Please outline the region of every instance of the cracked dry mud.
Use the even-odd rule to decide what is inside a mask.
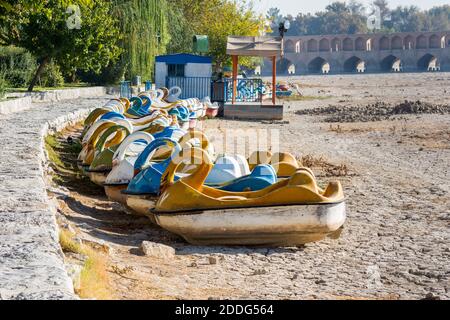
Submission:
[[[450,104],[450,94],[445,91],[450,85],[450,73],[373,75],[313,77],[299,78],[303,85],[303,94],[313,96],[332,96],[328,99],[286,103],[285,124],[236,121],[218,119],[204,122],[205,129],[245,127],[249,129],[266,128],[280,129],[281,149],[300,156],[311,155],[337,165],[345,164],[348,169],[342,176],[334,178],[324,173],[320,166],[313,168],[322,183],[331,179],[342,180],[348,200],[348,219],[341,237],[307,245],[299,248],[203,247],[191,246],[175,236],[153,225],[146,219],[125,215],[119,206],[107,201],[103,193],[85,181],[72,181],[65,184],[67,195],[59,198],[61,218],[72,226],[79,236],[103,242],[110,248],[109,261],[110,288],[116,299],[205,299],[210,298],[233,299],[237,298],[276,299],[421,299],[431,295],[443,299],[450,299],[450,235],[449,231],[450,209],[450,115],[405,115],[400,119],[360,123],[325,123],[322,115],[297,115],[296,111],[332,105],[351,106],[364,105],[381,101],[394,104],[409,100],[419,100],[430,103]],[[139,248],[143,241],[154,241],[176,248],[176,257],[172,259],[157,259],[144,256]],[[74,136],[79,128],[74,128],[64,134]]]

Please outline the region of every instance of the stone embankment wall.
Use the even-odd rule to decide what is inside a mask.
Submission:
[[[118,94],[120,89],[113,87],[87,87],[85,88],[79,88],[59,90],[25,93],[12,93],[7,95],[8,99],[0,102],[0,114],[8,114],[23,111],[32,108],[33,104],[38,103],[47,103],[86,98],[93,98],[107,95],[108,94]]]
[[[0,299],[75,299],[72,283],[65,269],[63,256],[58,240],[58,230],[55,217],[56,208],[48,199],[44,174],[47,162],[44,147],[44,137],[50,132],[58,131],[70,124],[82,120],[92,108],[103,105],[111,96],[107,97],[105,89],[90,88],[76,93],[52,93],[52,98],[48,98],[46,103],[33,103],[37,97],[25,97],[0,103],[0,147],[2,151],[0,155]],[[64,101],[65,97],[73,98],[90,97],[86,98]],[[58,103],[51,102],[54,97]],[[98,93],[90,96],[94,92]]]

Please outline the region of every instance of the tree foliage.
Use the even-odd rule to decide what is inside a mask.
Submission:
[[[185,16],[182,8],[176,5],[170,5],[169,8],[168,20],[170,36],[171,38],[169,42],[167,47],[167,51],[169,54],[180,53],[191,53],[193,45],[193,36],[195,35],[194,26]]]
[[[184,18],[190,26],[189,32],[191,33],[190,42],[192,47],[192,35],[196,34],[207,35],[209,39],[210,47],[209,54],[214,58],[217,68],[230,64],[230,58],[226,53],[226,48],[227,38],[229,35],[242,36],[258,36],[264,28],[265,22],[265,18],[255,13],[250,2],[243,1],[223,0],[173,0],[173,5],[181,9],[183,13]],[[255,59],[243,58],[239,64],[249,66],[254,65]]]
[[[300,13],[296,16],[288,15],[280,19],[289,19],[291,22],[291,29],[287,35],[308,35],[331,34],[350,34],[371,32],[367,26],[367,15],[377,6],[380,10],[382,22],[381,29],[374,31],[391,32],[418,32],[450,30],[450,5],[446,5],[435,7],[429,10],[421,10],[415,6],[399,6],[391,10],[387,0],[376,0],[367,8],[361,3],[356,0],[353,0],[348,2],[336,1],[327,6],[325,10],[312,14],[304,14]],[[271,8],[267,14],[270,20],[279,19],[280,11],[276,8]]]
[[[74,80],[76,75],[97,83],[115,82],[124,75],[128,79],[139,74],[145,79],[151,79],[155,56],[166,53],[192,52],[193,36],[199,34],[209,36],[210,53],[218,67],[229,64],[229,58],[226,54],[226,42],[229,35],[257,36],[264,28],[265,18],[256,14],[248,0],[55,0],[0,0],[0,46],[12,45],[26,49],[33,55],[39,64],[30,86],[30,91],[48,66],[52,65],[51,75],[56,75],[61,70],[67,78]],[[68,20],[73,17],[73,11],[66,10],[73,4],[80,8],[81,28],[68,28]],[[242,59],[241,64],[250,66],[254,61],[250,59]]]
[[[0,73],[3,73],[5,79],[10,87],[23,87],[29,84],[37,68],[36,59],[29,52],[24,49],[11,46],[7,46],[5,47],[0,47]]]
[[[28,90],[32,90],[38,78],[44,71],[46,66],[53,61],[61,67],[67,73],[73,73],[77,70],[90,70],[98,72],[112,60],[118,57],[120,50],[116,43],[119,35],[116,22],[110,14],[111,5],[110,1],[94,0],[42,0],[38,1],[7,1],[11,7],[1,7],[8,12],[1,16],[4,24],[1,31],[1,37],[3,44],[11,44],[26,49],[39,59],[40,65]],[[76,5],[80,10],[81,25],[70,29],[68,21],[74,13],[68,11],[69,5]]]
[[[120,61],[121,64],[125,70],[125,76],[129,79],[134,76],[139,75],[146,79],[150,79],[153,72],[154,56],[166,53],[166,48],[170,40],[170,35],[168,25],[168,20],[169,6],[167,0],[113,0],[113,16],[118,20],[122,37],[120,42],[120,46],[123,50]]]

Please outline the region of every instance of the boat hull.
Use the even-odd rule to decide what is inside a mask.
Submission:
[[[158,197],[154,195],[136,195],[126,194],[126,203],[127,207],[133,211],[136,215],[141,215],[149,217],[152,222],[156,224],[155,218],[152,212],[151,212],[155,207]]]
[[[163,213],[153,212],[156,223],[163,228],[182,237],[188,242],[194,245],[247,245],[270,246],[297,246],[312,242],[320,241],[328,236],[334,236],[343,226],[346,219],[345,202],[333,204],[307,205],[236,209],[199,211],[200,212],[175,213]]]
[[[109,175],[110,171],[97,172],[93,171],[88,171],[88,173],[87,173],[91,181],[95,184],[103,187],[106,181],[107,176]]]
[[[128,184],[109,185],[105,184],[104,186],[105,192],[109,200],[120,203],[120,204],[125,205],[127,204],[127,196],[121,192],[127,189]]]
[[[216,117],[217,117],[219,109],[217,108],[208,108],[206,111],[206,117],[210,119],[212,119]]]

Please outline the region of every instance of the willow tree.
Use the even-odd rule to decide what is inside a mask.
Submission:
[[[121,57],[121,62],[122,66],[125,70],[125,77],[130,78],[134,76],[139,75],[146,79],[150,79],[153,73],[154,61],[154,56],[166,53],[166,47],[170,40],[170,35],[168,29],[168,19],[167,15],[168,9],[168,4],[166,0],[115,0],[114,3],[113,15],[118,19],[122,35],[120,46],[123,50]]]

